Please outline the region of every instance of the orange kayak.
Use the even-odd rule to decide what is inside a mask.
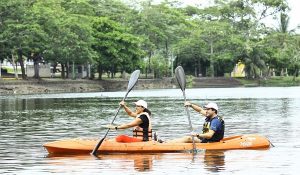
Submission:
[[[164,142],[166,143],[161,143],[154,141],[143,142],[123,143],[117,142],[113,139],[105,139],[102,143],[98,151],[102,153],[163,153],[180,152],[189,151],[193,149],[192,143],[172,143]],[[266,138],[262,136],[254,134],[249,135],[241,135],[233,136],[225,138],[219,142],[207,143],[196,143],[196,149],[215,150],[221,150],[244,149],[265,149],[270,147],[270,141]],[[100,140],[94,139],[73,138],[75,139],[68,139],[51,142],[47,143],[43,145],[49,153],[54,154],[83,154],[90,153],[98,142]]]

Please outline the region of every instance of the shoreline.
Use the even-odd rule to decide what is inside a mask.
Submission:
[[[0,96],[11,95],[41,94],[66,93],[73,93],[96,92],[103,92],[124,91],[127,89],[128,81],[127,79],[106,79],[100,80],[78,79],[74,80],[70,79],[48,78],[34,79],[31,78],[27,80],[18,79],[20,80],[12,79],[0,79]],[[244,80],[232,78],[216,77],[212,78],[206,77],[202,77],[200,78],[193,78],[192,81],[187,82],[187,88],[219,88],[242,87],[267,87],[300,86],[299,81],[293,84],[289,81],[283,80],[285,79],[276,78],[268,80]],[[179,88],[177,82],[174,78],[170,78],[154,79],[139,79],[135,87],[134,88],[139,90],[148,89],[170,89]],[[273,81],[272,83],[268,83],[267,81]]]
[[[22,80],[6,80],[0,79],[0,96],[11,95],[41,94],[62,93],[73,93],[96,92],[102,92],[106,91],[110,92],[115,91],[122,91],[127,89],[128,80],[124,79],[116,79],[96,80],[80,79],[74,80],[68,79],[62,80],[64,79],[55,79],[51,78],[47,79],[43,78],[38,80],[36,79]],[[176,88],[176,86],[173,82],[172,78],[166,78],[162,79],[142,79],[138,80],[138,82],[135,87],[137,89],[147,89],[170,88]]]

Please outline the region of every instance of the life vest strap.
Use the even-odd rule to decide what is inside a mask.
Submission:
[[[133,137],[143,137],[143,131],[133,130]],[[148,137],[151,138],[152,138],[152,130],[149,130],[148,133]]]

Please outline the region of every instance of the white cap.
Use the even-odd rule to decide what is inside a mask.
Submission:
[[[216,103],[211,102],[209,103],[203,107],[207,108],[212,108],[218,111],[218,107]]]
[[[136,105],[141,106],[145,108],[147,108],[147,102],[143,100],[138,100],[138,101],[133,103]]]

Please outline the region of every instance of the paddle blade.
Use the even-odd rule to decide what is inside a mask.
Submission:
[[[92,152],[91,153],[92,155],[97,156],[97,152],[99,148],[103,141],[104,141],[105,137],[103,138],[102,138],[94,148]]]
[[[137,82],[138,78],[139,78],[140,70],[135,70],[131,75],[131,77],[130,77],[127,89],[128,92],[131,91],[131,90]]]
[[[178,66],[175,70],[175,75],[178,83],[182,91],[184,91],[186,87],[186,80],[184,71],[182,67],[180,66]]]

